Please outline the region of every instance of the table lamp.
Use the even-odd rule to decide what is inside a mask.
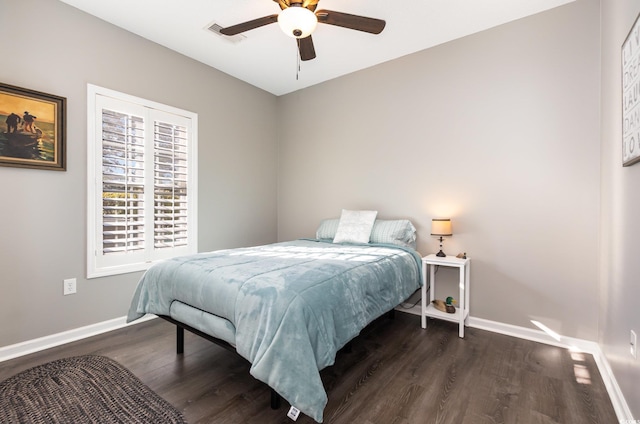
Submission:
[[[444,257],[447,255],[443,252],[442,248],[443,236],[451,236],[452,234],[451,220],[448,218],[444,219],[432,219],[431,234],[433,236],[439,236],[440,246],[440,251],[435,255],[440,257]]]

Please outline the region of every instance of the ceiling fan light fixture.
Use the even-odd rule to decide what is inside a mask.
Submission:
[[[282,11],[278,16],[278,23],[283,32],[290,37],[299,38],[306,38],[314,31],[317,25],[317,16],[310,10],[301,6],[290,6]]]

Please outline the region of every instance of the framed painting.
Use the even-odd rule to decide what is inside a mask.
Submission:
[[[5,166],[66,171],[65,131],[66,117],[66,98],[0,83],[0,126],[4,126],[0,132],[0,165]]]
[[[630,166],[640,161],[640,28],[639,15],[636,19],[621,48],[622,80],[622,134],[623,156],[623,166]]]

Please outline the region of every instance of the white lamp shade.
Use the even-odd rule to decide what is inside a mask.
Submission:
[[[431,235],[438,236],[451,236],[452,234],[451,219],[433,219],[431,229]]]
[[[317,25],[317,16],[310,10],[300,6],[293,6],[285,9],[278,15],[278,24],[284,33],[291,37],[298,38],[304,38],[310,35],[315,29]]]

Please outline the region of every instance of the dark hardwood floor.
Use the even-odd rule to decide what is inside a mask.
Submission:
[[[573,353],[563,349],[471,328],[466,329],[464,340],[458,338],[457,324],[432,319],[427,330],[421,330],[419,316],[396,312],[394,321],[384,318],[375,322],[353,341],[351,352],[339,352],[335,365],[321,372],[329,400],[325,413],[324,423],[400,424],[429,423],[474,424],[491,423],[548,424],[553,423],[606,424],[618,422],[592,355]],[[269,388],[249,375],[249,363],[235,354],[187,332],[185,336],[185,354],[175,355],[175,327],[160,318],[101,335],[0,363],[0,380],[36,365],[60,358],[86,354],[98,354],[112,358],[129,369],[151,388],[183,412],[189,423],[235,424],[240,423],[293,423],[286,415],[289,406],[285,400],[279,410],[269,409],[270,393]],[[314,423],[309,417],[301,415],[296,423]]]

